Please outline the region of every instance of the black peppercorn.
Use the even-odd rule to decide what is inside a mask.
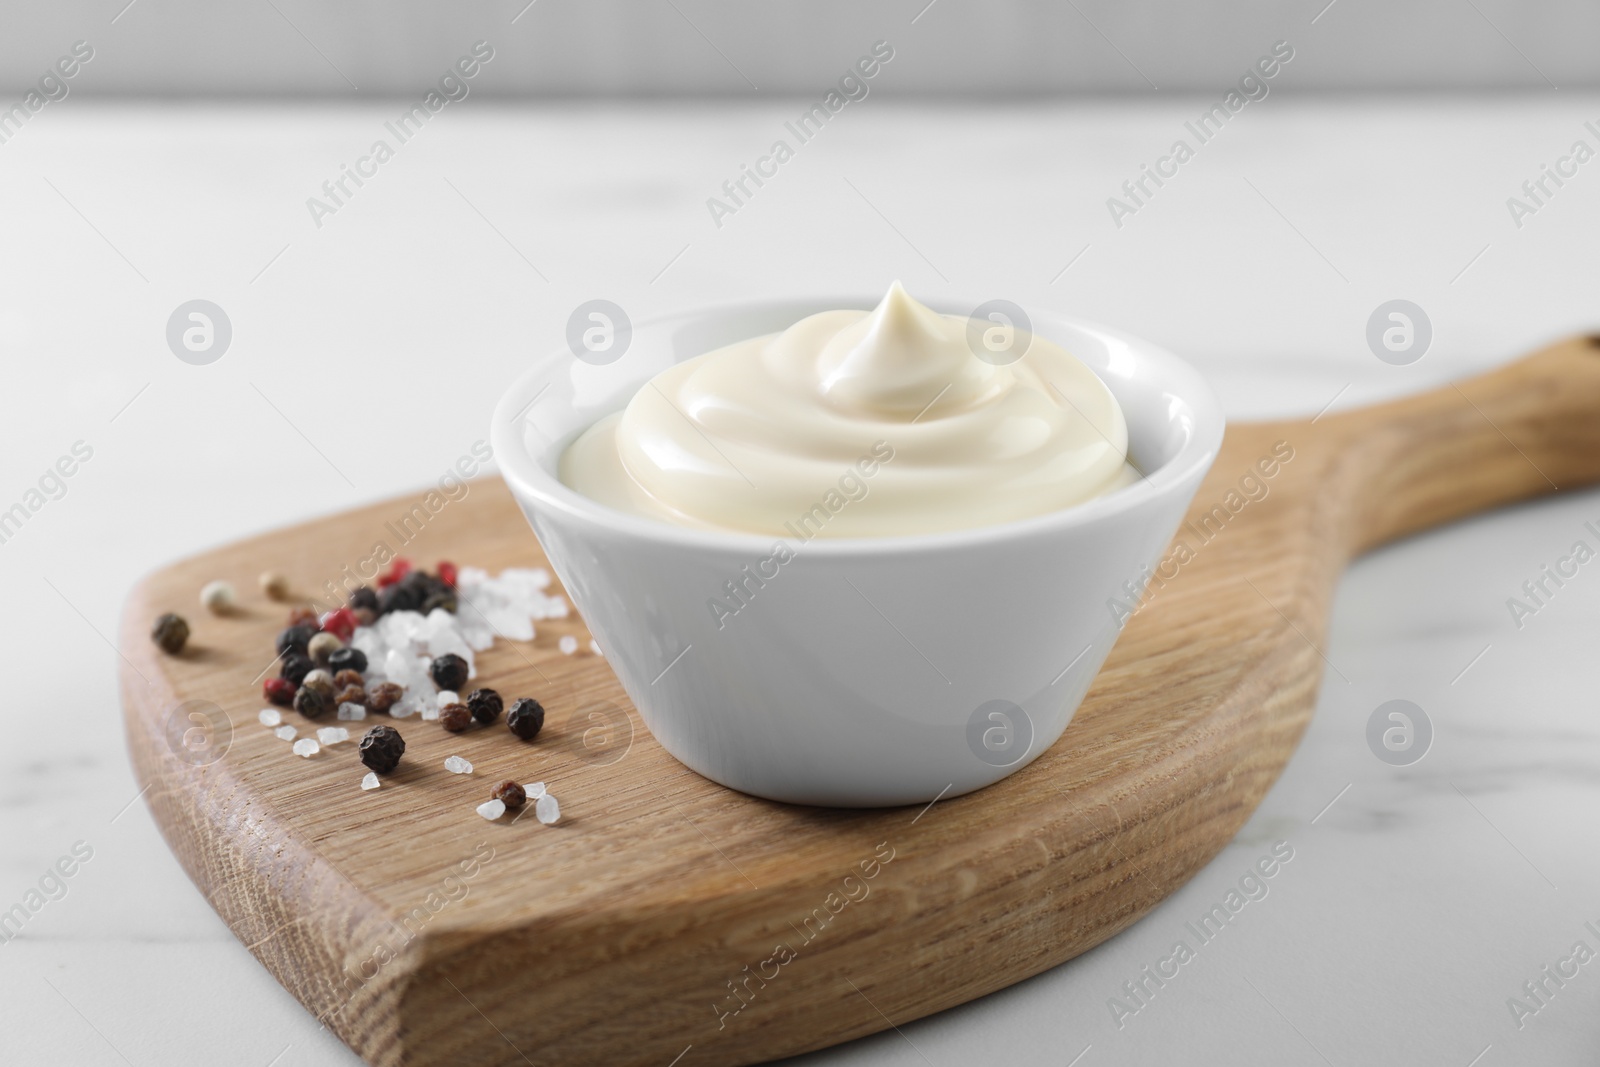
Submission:
[[[363,737],[359,745],[360,760],[372,770],[380,774],[390,773],[396,768],[405,750],[405,743],[398,730],[391,726],[379,725],[371,728]]]
[[[438,607],[453,613],[457,606],[455,590],[438,577],[423,571],[410,571],[380,595],[379,602],[382,611],[409,610],[426,614]]]
[[[359,672],[365,672],[368,667],[368,658],[360,649],[345,647],[332,652],[328,658],[328,668],[336,673],[343,670],[353,670]]]
[[[443,581],[428,572],[414,569],[402,578],[400,584],[415,588],[421,593],[424,599],[435,593],[449,588]]]
[[[480,688],[470,693],[465,702],[475,719],[483,725],[489,725],[498,719],[503,709],[503,699],[494,689]]]
[[[383,590],[379,597],[379,614],[385,614],[396,611],[416,611],[422,606],[423,594],[416,587],[402,583],[396,583]]]
[[[472,713],[466,705],[459,703],[450,703],[441,709],[439,719],[441,726],[448,731],[456,733],[465,731],[470,725],[472,721]]]
[[[295,710],[308,719],[318,719],[335,708],[335,699],[328,686],[312,684],[314,685],[302,685],[296,692],[293,705]]]
[[[278,636],[276,643],[276,650],[280,655],[291,651],[302,654],[306,654],[309,641],[318,632],[314,627],[307,625],[293,625],[282,631]]]
[[[187,622],[180,616],[174,613],[166,613],[157,618],[151,632],[152,640],[165,652],[172,655],[178,655],[184,648],[190,633]]]
[[[291,651],[284,654],[280,667],[280,677],[299,687],[305,678],[315,667],[311,659],[302,653]]]
[[[368,586],[361,586],[351,593],[348,604],[352,609],[363,608],[376,612],[379,606],[378,594]]]
[[[458,606],[457,598],[453,592],[445,591],[430,594],[421,607],[421,611],[425,614],[430,613],[437,608],[441,608],[452,614],[456,613]]]
[[[515,811],[521,809],[526,804],[526,791],[522,785],[510,780],[505,780],[498,784],[491,793],[492,798],[502,801],[507,810]]]
[[[513,702],[507,718],[508,727],[515,735],[524,740],[532,740],[538,735],[544,723],[545,712],[539,701],[529,698],[523,698]]]
[[[447,653],[434,659],[430,668],[431,678],[441,691],[459,691],[468,679],[469,671],[466,661],[459,655],[452,653]]]

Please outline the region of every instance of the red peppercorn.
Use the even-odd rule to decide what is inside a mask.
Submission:
[[[292,704],[296,690],[296,686],[286,678],[267,678],[263,685],[263,694],[265,699],[273,704],[286,707]]]
[[[458,569],[456,565],[447,561],[441,561],[437,566],[437,576],[448,587],[455,588],[458,580]]]
[[[403,557],[398,557],[393,560],[389,569],[378,577],[377,582],[380,588],[386,588],[397,583],[413,569],[410,561]]]
[[[356,617],[351,609],[347,607],[342,607],[323,615],[321,622],[322,631],[333,634],[345,643],[350,640],[357,623]]]

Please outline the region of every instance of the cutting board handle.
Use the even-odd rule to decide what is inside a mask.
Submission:
[[[1391,540],[1497,506],[1600,482],[1600,335],[1571,338],[1502,368],[1419,395],[1377,406],[1324,417],[1312,425],[1286,426],[1285,431],[1316,430],[1306,443],[1328,463],[1314,467],[1327,481],[1324,491],[1344,525],[1345,545],[1351,556]]]

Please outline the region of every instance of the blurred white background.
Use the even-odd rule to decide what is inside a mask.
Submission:
[[[514,0],[444,4],[415,0],[350,0],[338,4],[277,0],[219,5],[190,0],[59,0],[50,4],[8,3],[0,65],[14,88],[54,58],[55,43],[98,33],[116,47],[97,62],[94,94],[281,96],[335,98],[407,93],[456,58],[457,42],[489,39],[509,58],[484,94],[543,97],[796,94],[809,92],[855,58],[862,42],[915,37],[886,95],[992,98],[1067,93],[1078,95],[1208,90],[1254,60],[1261,43],[1314,31],[1318,44],[1295,75],[1300,90],[1568,90],[1596,84],[1600,8],[1583,0],[1294,0],[1137,0],[889,0],[768,0],[757,4],[697,0]]]

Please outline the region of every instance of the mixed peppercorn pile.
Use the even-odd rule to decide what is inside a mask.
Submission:
[[[449,562],[438,563],[435,574],[415,568],[405,559],[396,559],[377,580],[377,590],[364,585],[350,593],[346,604],[320,615],[308,606],[295,607],[275,641],[277,675],[263,682],[263,697],[275,707],[290,708],[312,722],[334,714],[342,721],[358,721],[370,714],[388,715],[406,696],[406,688],[390,680],[369,680],[368,655],[350,643],[358,628],[374,626],[380,618],[394,612],[458,612],[458,569]],[[431,659],[426,674],[439,691],[437,711],[424,711],[423,719],[436,718],[443,729],[452,733],[494,726],[505,709],[505,701],[495,689],[478,687],[462,698],[455,696],[468,682],[472,667],[461,655],[446,652]],[[554,823],[559,817],[559,805],[541,783],[519,784],[509,780],[499,783],[477,811],[488,820],[522,808],[533,798],[540,823]],[[357,747],[360,761],[373,772],[362,783],[363,790],[379,787],[376,775],[390,775],[399,767],[407,746],[397,727],[381,723],[368,728]],[[509,732],[523,741],[534,741],[543,727],[546,712],[537,700],[525,697],[514,701],[506,720]],[[168,612],[156,620],[151,639],[167,654],[180,655],[190,634],[183,617]],[[295,741],[294,752],[307,757],[350,736],[344,727],[322,727],[316,741],[306,738]],[[201,602],[218,615],[232,612],[234,601],[232,587],[215,581],[207,586]],[[294,740],[297,732],[273,709],[262,710],[259,720],[286,740]],[[289,599],[289,585],[281,575],[270,573],[261,576],[262,589],[274,600]],[[456,773],[471,773],[471,763],[454,755],[446,761],[446,768]]]

